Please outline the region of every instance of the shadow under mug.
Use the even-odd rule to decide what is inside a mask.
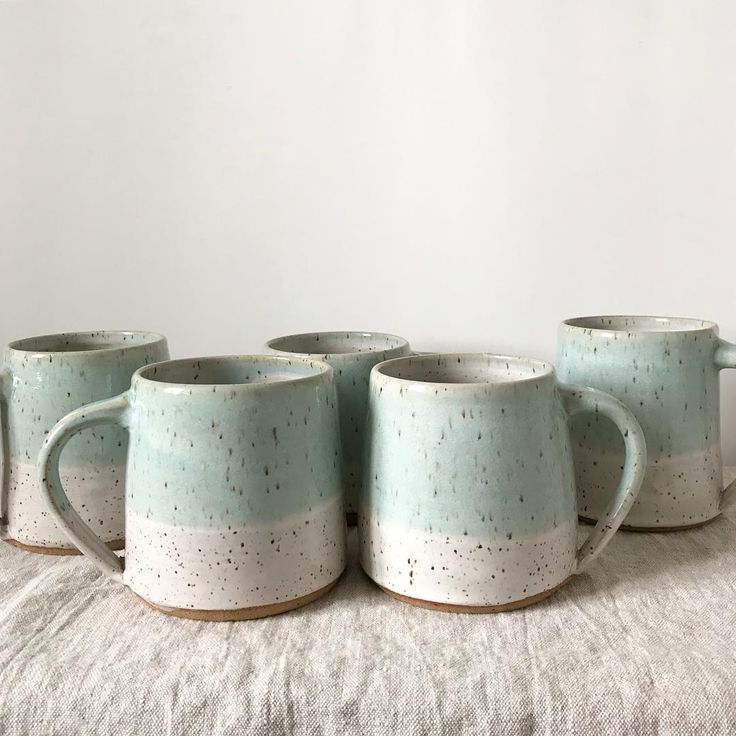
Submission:
[[[129,587],[151,605],[173,615],[210,620],[236,620],[272,615],[307,604],[330,590],[345,567],[345,522],[341,488],[339,434],[333,371],[327,364],[309,360],[271,356],[225,356],[166,361],[136,371],[129,392],[70,413],[53,428],[39,456],[40,489],[55,517],[72,541],[106,573]],[[111,423],[128,428],[130,435],[126,485],[126,549],[124,561],[108,549],[69,502],[58,473],[61,451],[70,437],[84,428]]]
[[[720,407],[719,370],[736,367],[736,346],[719,338],[716,323],[686,318],[611,315],[568,319],[559,327],[558,370],[561,379],[605,390],[628,406],[643,429],[648,449],[648,464],[642,488],[625,521],[625,528],[652,531],[676,530],[704,524],[721,514],[724,487],[720,440]],[[624,450],[615,428],[602,417],[594,416],[571,423],[580,511],[585,520],[598,519],[606,498],[620,477]]]
[[[408,603],[447,611],[476,613],[515,609],[539,601],[583,569],[601,552],[625,517],[638,492],[647,459],[644,437],[632,413],[614,397],[595,389],[558,383],[553,366],[540,360],[484,354],[439,354],[395,359],[376,366],[371,373],[366,442],[363,504],[359,522],[361,567],[383,590]],[[609,416],[621,433],[626,449],[623,478],[609,498],[604,514],[581,547],[577,548],[577,514],[572,453],[568,427],[569,418],[581,412]]]
[[[297,334],[279,337],[268,341],[265,347],[274,353],[324,361],[333,367],[337,387],[343,461],[343,476],[347,517],[350,525],[356,524],[362,476],[363,434],[367,404],[370,372],[374,365],[389,359],[412,354],[408,341],[403,338],[390,334],[369,332],[344,332],[334,331]]]
[[[52,518],[37,492],[36,462],[42,443],[55,423],[69,412],[81,406],[116,395],[129,387],[133,373],[143,365],[167,359],[169,355],[166,339],[157,333],[134,331],[90,331],[40,336],[18,340],[7,345],[0,369],[0,406],[2,434],[3,477],[0,481],[0,538],[28,550],[50,554],[74,554],[78,552]],[[122,429],[111,428],[104,433],[86,433],[71,442],[59,469],[74,505],[81,509],[87,522],[95,527],[103,541],[113,548],[123,547],[125,457],[128,438]]]

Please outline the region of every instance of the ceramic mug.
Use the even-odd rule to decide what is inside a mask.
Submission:
[[[339,433],[333,370],[319,361],[271,356],[227,356],[161,362],[137,371],[128,392],[70,413],[53,428],[38,458],[42,492],[57,520],[73,542],[115,580],[123,582],[148,603],[176,616],[213,620],[236,620],[270,615],[301,606],[323,595],[334,585],[345,567],[345,522],[341,488]],[[83,428],[112,423],[128,428],[130,435],[126,488],[126,551],[124,561],[111,552],[71,505],[58,475],[59,456],[70,437]]]
[[[359,525],[361,566],[381,588],[408,603],[457,612],[484,612],[516,609],[545,598],[571,576],[584,570],[606,545],[626,515],[638,491],[646,462],[644,437],[632,413],[613,397],[595,389],[558,383],[553,366],[540,360],[484,354],[442,354],[397,359],[377,365],[371,373],[363,499]],[[569,417],[581,413],[602,414],[612,419],[623,436],[627,452],[622,481],[610,495],[605,513],[582,546],[577,548],[577,515],[572,454],[568,429]]]
[[[648,450],[648,465],[642,489],[624,524],[629,528],[649,530],[673,530],[699,525],[719,516],[724,492],[720,442],[719,370],[736,366],[736,346],[719,339],[717,324],[703,320],[644,316],[593,316],[566,320],[559,328],[558,370],[561,379],[596,387],[617,397],[631,409],[645,432]],[[572,423],[580,514],[590,520],[598,519],[606,498],[620,475],[624,448],[614,428],[602,418],[595,417]]]
[[[132,374],[143,365],[168,358],[166,338],[154,333],[126,331],[99,331],[47,335],[14,341],[6,348],[0,370],[0,400],[4,470],[0,488],[0,539],[34,551],[55,554],[77,553],[49,513],[37,492],[36,460],[43,441],[50,430],[61,417],[80,406],[120,393],[129,387]],[[94,525],[104,542],[115,548],[123,546],[123,493],[127,437],[122,430],[113,429],[104,433],[90,433],[74,439],[59,470],[71,497],[88,523]]]
[[[278,337],[267,342],[267,348],[274,353],[292,355],[321,360],[333,367],[337,386],[341,433],[344,483],[348,521],[352,526],[356,523],[362,475],[363,432],[367,407],[369,376],[373,366],[388,359],[412,354],[408,341],[403,338],[388,334],[364,332],[317,332]]]

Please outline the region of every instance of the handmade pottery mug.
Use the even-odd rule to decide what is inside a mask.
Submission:
[[[720,444],[719,370],[736,366],[736,346],[719,339],[716,323],[693,319],[641,316],[592,316],[566,320],[559,328],[558,372],[562,380],[589,385],[611,393],[629,407],[643,428],[648,448],[648,463],[643,486],[625,522],[627,528],[650,530],[673,530],[703,524],[719,515],[724,491]],[[580,514],[586,519],[596,520],[605,505],[605,499],[621,474],[623,447],[613,425],[597,416],[572,423]]]
[[[38,458],[42,492],[57,520],[73,542],[115,580],[123,582],[148,603],[169,613],[189,618],[228,620],[254,618],[282,612],[316,600],[334,585],[345,567],[345,521],[341,487],[339,433],[333,370],[319,361],[271,356],[227,356],[162,362],[141,369],[134,374],[129,392],[70,413],[53,428]],[[126,486],[126,549],[124,561],[108,550],[70,504],[58,475],[59,457],[68,439],[83,428],[114,422],[129,429],[130,437]]]
[[[408,603],[457,612],[489,612],[522,607],[544,598],[573,575],[582,571],[603,550],[627,513],[639,489],[647,459],[643,435],[632,413],[612,396],[590,388],[560,384],[551,365],[539,360],[483,354],[441,354],[397,359],[377,365],[371,372],[363,497],[359,525],[362,569],[384,590]],[[568,418],[582,412],[610,416],[623,436],[627,452],[622,480],[609,499],[605,512],[582,547],[577,548],[577,514]]]
[[[353,526],[356,521],[362,474],[363,430],[367,405],[369,377],[373,366],[388,359],[412,354],[409,343],[403,338],[388,334],[364,332],[318,332],[278,337],[267,342],[267,349],[275,353],[292,355],[321,360],[333,367],[337,386],[343,460],[343,470],[348,522]]]
[[[98,331],[47,335],[14,341],[6,348],[0,372],[0,397],[4,468],[0,489],[0,539],[34,551],[55,554],[78,553],[49,513],[37,491],[36,460],[43,441],[50,430],[61,417],[82,405],[118,394],[129,387],[132,374],[141,366],[168,358],[166,338],[154,333],[129,331]],[[89,433],[75,439],[70,445],[59,471],[71,497],[88,523],[95,526],[104,542],[115,548],[122,547],[124,514],[123,493],[127,436],[118,428],[101,434]]]

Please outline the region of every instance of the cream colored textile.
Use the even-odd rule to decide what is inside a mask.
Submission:
[[[720,518],[702,529],[663,535],[620,533],[590,570],[541,604],[513,613],[475,616],[438,613],[402,605],[383,594],[357,569],[355,533],[351,532],[351,565],[345,577],[328,597],[301,610],[267,620],[221,624],[172,619],[143,605],[131,592],[106,579],[85,559],[37,556],[0,544],[0,735],[134,734],[246,734],[250,736],[289,734],[494,734],[736,734],[736,506]]]

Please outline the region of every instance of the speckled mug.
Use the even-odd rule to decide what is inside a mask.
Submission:
[[[227,356],[162,362],[137,371],[126,394],[73,411],[53,428],[38,458],[42,495],[71,540],[113,578],[124,583],[148,603],[173,615],[212,620],[231,620],[263,617],[295,608],[322,596],[335,584],[345,566],[345,522],[341,486],[339,432],[333,371],[325,362],[271,356]],[[82,428],[115,422],[130,429],[126,490],[126,552],[124,561],[108,550],[70,504],[58,476],[58,459],[67,440]]]
[[[723,493],[723,479],[720,444],[719,370],[736,366],[736,346],[719,339],[716,323],[694,319],[642,316],[592,316],[566,320],[559,329],[558,369],[561,379],[591,386],[610,392],[630,408],[644,430],[648,448],[648,467],[641,491],[625,522],[626,528],[664,531],[696,526],[719,516]],[[620,477],[623,447],[614,427],[600,417],[572,423],[580,514],[590,521],[598,518],[608,493]]]
[[[377,365],[371,373],[363,498],[359,526],[362,569],[384,590],[405,602],[443,610],[476,613],[515,609],[542,600],[574,574],[582,572],[610,540],[636,497],[647,461],[643,435],[632,413],[612,396],[590,388],[559,384],[552,365],[539,360],[483,354],[443,354],[397,359]],[[622,481],[609,498],[606,511],[584,544],[577,549],[577,515],[572,454],[568,429],[569,417],[582,412],[609,416],[622,433],[627,452]]]
[[[362,474],[363,432],[367,407],[369,376],[374,365],[389,359],[412,354],[408,341],[391,334],[365,332],[316,332],[278,337],[267,342],[267,349],[277,354],[286,354],[324,361],[333,367],[337,386],[341,433],[346,512],[349,524],[356,525]]]
[[[37,491],[36,460],[45,436],[61,417],[80,406],[118,394],[129,387],[132,374],[141,366],[168,358],[166,338],[154,333],[126,331],[97,331],[47,335],[18,340],[7,346],[0,371],[0,401],[4,471],[0,489],[0,538],[29,550],[50,554],[73,554],[77,552],[51,516]],[[88,522],[97,528],[102,539],[113,548],[122,547],[124,517],[123,494],[127,436],[123,430],[112,429],[104,434],[89,433],[75,439],[70,445],[60,469],[69,494]]]

